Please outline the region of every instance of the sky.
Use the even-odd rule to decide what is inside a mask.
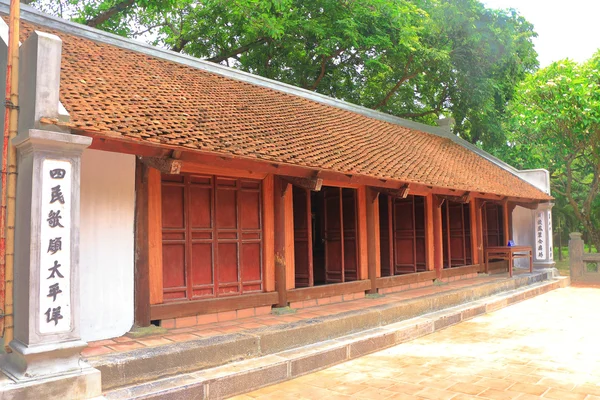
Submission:
[[[518,10],[533,26],[539,37],[534,40],[536,50],[539,55],[538,59],[542,68],[555,61],[566,58],[581,62],[590,58],[596,50],[600,49],[600,0],[481,0],[490,8],[513,8]]]

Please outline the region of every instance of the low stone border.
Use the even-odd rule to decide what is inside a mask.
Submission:
[[[284,350],[271,354],[200,371],[176,376],[121,389],[106,394],[107,399],[220,399],[254,390],[310,373],[423,336],[482,314],[495,311],[514,303],[569,285],[569,277],[562,277],[548,282],[534,283],[526,287],[513,290],[458,306],[420,316],[407,320],[393,323],[290,350]]]

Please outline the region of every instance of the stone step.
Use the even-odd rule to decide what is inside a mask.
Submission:
[[[189,379],[188,373],[193,373],[193,380],[199,374],[214,373],[214,367],[232,368],[235,362],[251,359],[250,365],[268,356],[281,357],[281,353],[294,354],[295,349],[313,345],[319,347],[324,343],[361,332],[376,329],[386,330],[398,323],[428,314],[429,321],[438,312],[450,313],[434,323],[433,327],[437,329],[462,320],[463,313],[449,312],[451,308],[465,304],[472,316],[486,312],[538,294],[542,287],[548,290],[566,280],[554,278],[554,270],[545,270],[502,280],[495,281],[402,301],[311,319],[237,333],[178,343],[91,358],[90,363],[102,372],[102,387],[105,392],[121,387],[139,385],[147,382],[150,387],[163,377],[178,376],[164,382],[181,388],[187,385],[182,379]],[[385,339],[377,340],[391,346],[397,343],[395,334]],[[113,391],[114,397],[133,389],[123,389],[126,391]],[[337,350],[335,362],[344,361],[337,358],[343,351]],[[293,376],[286,366],[286,379]],[[291,360],[280,361],[291,368]],[[268,371],[272,371],[275,367],[269,363]],[[423,334],[430,333],[429,328],[424,328]],[[206,378],[202,378],[202,387],[206,385]],[[509,297],[503,297],[508,291],[512,293]],[[243,369],[244,361],[238,367]],[[225,392],[214,389],[218,393]],[[407,335],[412,338],[414,334]]]
[[[569,277],[560,277],[532,284],[461,305],[417,317],[310,345],[269,355],[204,370],[161,379],[115,390],[104,394],[108,400],[136,399],[155,400],[221,399],[251,391],[313,372],[432,333],[436,331],[485,313],[494,311],[515,303],[568,285]]]

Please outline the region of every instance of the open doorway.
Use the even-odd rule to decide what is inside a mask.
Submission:
[[[357,200],[355,189],[324,186],[320,191],[316,192],[297,187],[293,187],[294,229],[295,273],[295,281],[296,287],[308,287],[312,286],[353,281],[358,280],[358,269]]]

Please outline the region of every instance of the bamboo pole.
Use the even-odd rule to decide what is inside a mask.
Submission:
[[[11,143],[12,139],[17,135],[18,125],[18,99],[19,35],[20,5],[18,0],[11,0],[10,6],[9,29],[9,38],[7,60],[6,83],[6,105],[3,137],[0,212],[0,307],[5,317],[0,319],[0,326],[5,345],[11,342],[13,335],[13,295],[14,243],[16,192],[16,150]]]

